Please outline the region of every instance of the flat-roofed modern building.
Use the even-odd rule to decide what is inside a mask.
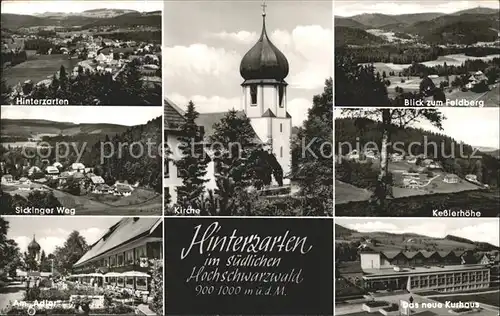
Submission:
[[[149,292],[150,278],[150,259],[163,259],[162,242],[163,230],[162,219],[154,217],[128,217],[122,219],[110,228],[98,241],[91,245],[90,249],[73,265],[73,277],[85,283],[92,279],[96,286],[109,286],[126,288],[131,291]]]
[[[385,251],[380,252],[369,250],[361,252],[361,267],[363,271],[363,283],[366,290],[403,289],[410,291],[430,290],[442,292],[451,292],[486,288],[490,286],[490,268],[483,264],[469,264],[465,262],[463,251],[434,252],[422,251],[415,252]]]

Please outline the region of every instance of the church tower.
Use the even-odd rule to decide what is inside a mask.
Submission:
[[[250,120],[253,127],[260,139],[267,143],[283,169],[284,184],[289,184],[290,180],[286,178],[291,172],[291,150],[290,146],[292,125],[291,118],[287,111],[287,84],[285,80],[289,72],[289,64],[284,54],[270,41],[266,29],[266,5],[263,4],[262,21],[262,29],[260,37],[256,44],[245,54],[241,61],[240,68],[240,73],[244,80],[242,84],[242,108]]]
[[[37,242],[35,238],[35,235],[33,235],[33,239],[28,246],[28,252],[29,254],[36,262],[40,262],[40,253],[41,247]]]

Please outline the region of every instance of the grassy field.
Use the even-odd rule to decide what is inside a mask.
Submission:
[[[464,92],[459,89],[453,89],[451,93],[447,88],[445,92],[447,99],[452,100],[457,100],[464,99],[469,101],[480,100],[484,101],[485,106],[497,106],[500,102],[500,88],[499,84],[490,86],[490,91],[486,93],[477,93],[470,91],[466,91]],[[480,59],[484,61],[488,61],[500,57],[500,55],[491,55],[483,57],[473,57],[462,54],[455,54],[451,55],[441,56],[436,60],[421,63],[429,68],[438,65],[443,65],[445,61],[449,65],[459,66],[467,60],[470,59]],[[411,76],[408,78],[396,76],[388,76],[387,78],[392,84],[387,88],[390,97],[395,97],[397,94],[394,89],[399,86],[405,91],[419,91],[419,85],[422,79],[415,76]],[[376,72],[389,74],[389,72],[393,71],[397,74],[402,71],[402,70],[411,66],[411,64],[404,64],[382,63],[373,63]],[[441,82],[446,80],[445,76],[444,77],[432,78],[435,85],[439,86]],[[449,76],[450,82],[454,80],[455,75]],[[405,82],[400,82],[403,78]]]
[[[403,198],[392,199],[388,201],[383,210],[372,204],[367,201],[357,201],[345,203],[336,203],[335,215],[340,216],[382,216],[380,215],[389,216],[425,217],[431,216],[433,209],[454,211],[467,210],[473,210],[476,212],[481,212],[481,217],[499,217],[499,212],[498,207],[500,200],[500,193],[493,190],[476,190],[472,191],[464,191],[460,192],[422,195],[407,196]]]
[[[406,188],[398,186],[399,185],[393,186],[393,192],[394,198],[402,198],[406,197],[424,195],[444,193],[451,193],[467,191],[480,190],[479,186],[464,180],[461,180],[457,183],[447,183],[443,181],[445,173],[441,171],[433,171],[433,175],[430,179],[426,174],[421,174],[420,179],[424,186],[417,188]],[[372,192],[366,189],[359,188],[350,184],[335,180],[335,204],[341,204],[350,202],[365,201],[370,199]],[[395,183],[397,183],[401,173],[407,172],[412,168],[416,168],[416,166],[404,161],[399,162],[389,162],[389,171],[393,173],[395,179]],[[378,169],[379,164],[379,160],[373,160],[373,167]]]
[[[447,301],[458,302],[460,301],[465,302],[475,301],[481,304],[492,305],[490,306],[500,307],[500,291],[489,293],[478,293],[467,295],[457,295],[438,297],[432,297],[432,299],[443,303]]]
[[[36,83],[43,80],[51,78],[53,74],[59,70],[61,65],[64,65],[68,73],[76,66],[79,61],[78,59],[68,59],[67,55],[58,54],[60,55],[41,55],[28,57],[28,60],[20,64],[4,69],[3,76],[9,86],[14,86],[19,82],[23,82],[27,80],[32,80]]]
[[[62,191],[53,189],[52,191],[54,195],[64,207],[76,209],[76,215],[119,215],[123,216],[132,215],[162,215],[162,210],[163,200],[161,195],[148,193],[149,199],[145,200],[136,199],[134,204],[118,205],[112,205],[90,199],[88,196],[75,196]],[[23,191],[6,189],[7,186],[2,185],[2,189],[12,195],[18,194],[26,198],[29,195],[30,191]],[[146,193],[141,193],[137,196],[146,197]],[[38,186],[42,186],[39,184],[32,184]],[[126,201],[130,202],[133,200],[128,200]]]
[[[350,184],[335,180],[335,203],[338,204],[347,203],[353,201],[364,201],[369,200],[372,194],[373,193],[368,190],[356,187]]]

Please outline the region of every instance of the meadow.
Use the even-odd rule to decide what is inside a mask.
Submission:
[[[62,64],[69,73],[76,66],[80,60],[78,59],[69,59],[67,55],[60,54],[50,55],[32,55],[28,54],[28,60],[12,67],[5,68],[3,71],[3,76],[9,86],[14,86],[19,82],[23,83],[27,80],[31,80],[36,83],[46,79],[50,79],[60,68]]]

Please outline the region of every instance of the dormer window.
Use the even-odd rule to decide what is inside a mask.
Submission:
[[[252,106],[256,106],[257,104],[257,85],[251,85],[250,87],[251,105]]]

